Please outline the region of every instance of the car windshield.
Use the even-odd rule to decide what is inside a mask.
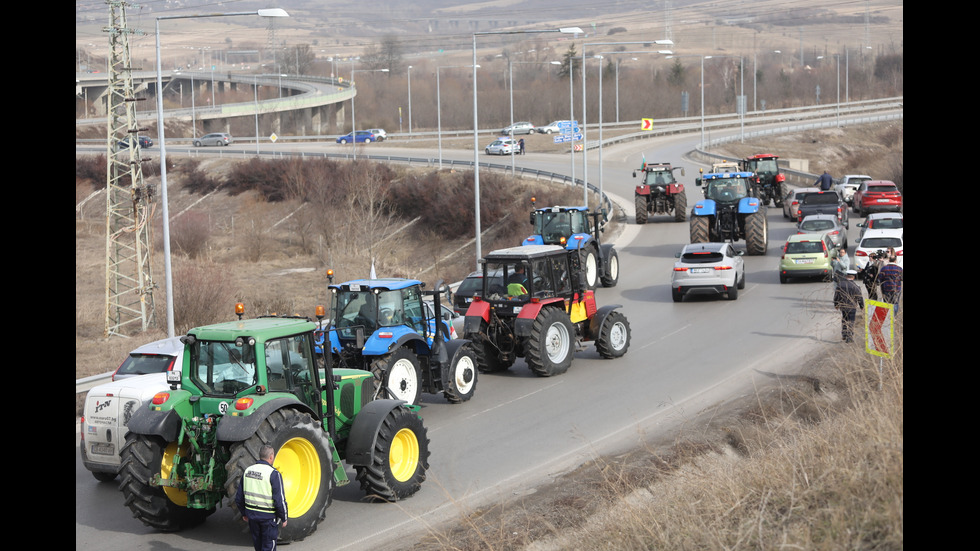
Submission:
[[[868,228],[881,229],[903,229],[903,218],[883,218],[881,219],[873,219],[869,221]]]
[[[834,229],[835,225],[832,220],[806,220],[801,224],[800,229],[809,232],[817,232]]]
[[[850,178],[848,181],[847,185],[858,186],[859,186],[863,183],[872,180],[869,178]]]
[[[836,204],[839,202],[839,198],[836,192],[823,193],[813,192],[805,195],[802,202],[805,205],[819,205]]]
[[[720,178],[707,181],[707,185],[706,198],[721,202],[732,202],[748,196],[748,190],[745,178]]]
[[[688,252],[683,254],[681,258],[682,262],[691,264],[719,262],[724,259],[724,255],[720,252],[708,251],[698,251],[696,252]]]
[[[786,254],[807,254],[822,253],[824,250],[822,241],[800,241],[798,242],[791,242],[787,244],[786,250]]]
[[[898,248],[902,247],[902,239],[897,237],[868,237],[861,241],[860,248],[865,249],[873,249],[893,247]]]
[[[123,375],[139,375],[164,372],[168,371],[173,364],[175,360],[174,356],[156,354],[131,354],[116,371],[116,376]]]

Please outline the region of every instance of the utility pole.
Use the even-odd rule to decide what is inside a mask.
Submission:
[[[136,332],[146,330],[154,321],[153,290],[156,286],[151,276],[150,219],[154,192],[143,180],[139,132],[147,129],[139,127],[136,115],[136,103],[144,98],[136,98],[132,72],[140,69],[131,67],[128,36],[135,31],[127,27],[125,10],[128,2],[109,0],[110,14],[109,25],[102,30],[109,34],[110,47],[106,157],[107,161],[107,179],[105,303],[105,325],[104,336],[128,336]],[[116,144],[128,137],[129,147],[121,148]]]

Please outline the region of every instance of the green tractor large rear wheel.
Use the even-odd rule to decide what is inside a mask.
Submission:
[[[148,526],[164,532],[176,531],[196,525],[204,521],[215,509],[195,509],[187,507],[188,498],[186,492],[173,487],[161,487],[150,484],[155,475],[159,474],[162,479],[171,479],[177,476],[173,471],[174,460],[178,456],[186,456],[189,446],[179,447],[176,442],[166,443],[160,437],[129,433],[121,452],[122,459],[120,488],[125,498],[125,503],[133,512],[133,516]]]
[[[316,530],[317,526],[325,517],[327,509],[331,503],[334,486],[332,452],[329,439],[321,427],[309,414],[290,409],[280,409],[269,415],[250,438],[232,446],[230,459],[226,465],[228,476],[225,487],[228,496],[233,500],[245,469],[259,461],[259,451],[263,445],[270,445],[275,451],[274,467],[282,474],[286,502],[288,509],[288,523],[280,529],[279,543],[302,540]]]
[[[427,431],[417,413],[403,407],[395,407],[387,415],[381,424],[376,435],[373,460],[371,465],[356,467],[356,477],[361,487],[370,498],[386,501],[395,501],[412,496],[420,489],[428,468],[429,442]]]

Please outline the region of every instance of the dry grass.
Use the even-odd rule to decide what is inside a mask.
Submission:
[[[777,549],[900,549],[904,548],[903,353],[899,326],[897,356],[884,362],[880,378],[878,358],[866,354],[860,346],[831,348],[798,375],[773,377],[772,382],[743,399],[721,403],[702,412],[678,433],[616,457],[599,457],[530,495],[477,511],[465,511],[448,528],[436,529],[410,547],[416,550],[493,550],[559,551],[564,550],[715,549],[740,550]]]

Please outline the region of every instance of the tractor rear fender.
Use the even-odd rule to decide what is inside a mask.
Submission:
[[[592,242],[594,239],[592,235],[585,233],[577,233],[571,235],[568,239],[566,245],[566,249],[570,251],[582,249],[586,245]]]
[[[679,194],[684,193],[684,185],[680,183],[673,184],[669,184],[667,190],[667,194]]]
[[[316,419],[320,419],[323,414],[314,411],[294,396],[276,392],[277,396],[267,397],[267,401],[257,406],[253,406],[252,411],[243,416],[224,415],[218,423],[217,440],[225,442],[241,442],[253,436],[263,421],[275,411],[285,408],[289,408],[309,413]],[[263,395],[251,395],[252,399],[261,400]]]
[[[490,303],[480,300],[474,300],[467,309],[464,325],[464,334],[470,334],[479,333],[481,328],[482,323],[489,323],[490,319]]]
[[[753,197],[745,197],[740,199],[738,205],[738,214],[751,214],[757,212],[762,205],[761,201],[757,198]]]
[[[128,431],[136,434],[161,437],[165,442],[173,442],[177,440],[182,424],[182,419],[175,409],[163,411],[152,410],[145,406],[138,409],[131,418],[128,424]]]
[[[553,305],[564,310],[564,299],[556,297],[538,302],[529,303],[523,306],[515,321],[514,328],[514,334],[518,337],[526,337],[530,335],[535,321],[543,308],[549,305]]]
[[[346,445],[346,462],[353,466],[371,466],[373,462],[373,456],[378,433],[381,425],[388,413],[406,403],[405,401],[384,399],[371,401],[362,408],[355,418]]]
[[[589,321],[588,328],[588,334],[583,336],[584,340],[590,341],[594,340],[598,336],[604,321],[609,314],[622,307],[622,305],[616,304],[604,306],[598,309],[595,314]]]
[[[650,193],[650,189],[649,185],[640,185],[636,186],[635,194],[638,195],[649,195]]]
[[[600,256],[602,261],[602,265],[608,270],[608,264],[613,252],[615,246],[612,244],[604,244],[600,246]]]
[[[716,204],[714,200],[708,199],[703,199],[695,203],[692,213],[695,216],[712,216],[716,215]]]
[[[541,245],[545,244],[542,235],[533,235],[526,238],[521,244],[524,245]]]

